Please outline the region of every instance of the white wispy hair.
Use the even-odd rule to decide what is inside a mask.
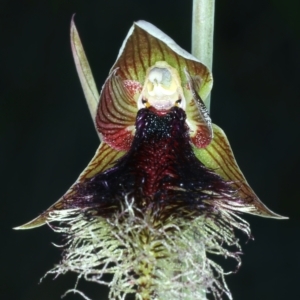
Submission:
[[[234,232],[235,227],[240,229],[249,236],[250,230],[248,223],[231,211],[223,210],[216,215],[205,215],[194,218],[177,218],[170,217],[163,222],[156,217],[156,213],[149,208],[146,213],[141,211],[135,206],[134,199],[126,199],[125,204],[121,211],[108,218],[98,217],[90,217],[81,209],[72,209],[52,211],[49,217],[49,226],[56,232],[63,233],[66,237],[65,244],[58,247],[63,247],[63,258],[61,262],[47,273],[58,275],[71,271],[78,273],[78,279],[83,278],[87,280],[106,285],[110,287],[109,299],[123,299],[130,294],[134,294],[136,299],[162,300],[166,299],[201,300],[206,299],[206,293],[211,293],[215,299],[220,299],[224,293],[231,300],[231,294],[224,280],[225,273],[222,267],[207,257],[208,253],[234,258],[240,265],[240,246]],[[86,299],[90,299],[80,291],[76,287],[66,292],[77,292]],[[112,274],[112,281],[106,281],[103,277],[104,274]],[[232,246],[236,246],[234,252],[226,249]]]

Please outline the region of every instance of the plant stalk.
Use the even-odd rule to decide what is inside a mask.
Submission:
[[[211,70],[212,70],[213,54],[213,42],[214,22],[215,0],[193,0],[192,26],[192,54]],[[205,102],[208,110],[210,109],[210,94]]]
[[[213,44],[214,22],[215,0],[193,0],[192,25],[192,54],[202,62],[206,66],[212,71],[213,53]],[[207,107],[208,111],[210,111],[210,103],[211,95],[209,95],[205,102]],[[206,300],[205,292],[203,292],[203,300]],[[201,253],[203,254],[198,255],[205,255],[205,253]],[[201,287],[198,288],[201,289]]]

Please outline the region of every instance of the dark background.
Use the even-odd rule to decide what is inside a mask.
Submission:
[[[159,0],[146,1],[114,0],[71,0],[44,1],[40,0],[2,0],[0,6],[0,126],[1,200],[1,259],[0,298],[18,300],[60,299],[65,290],[74,286],[75,276],[70,273],[53,281],[49,276],[40,285],[39,280],[60,258],[60,252],[50,243],[59,241],[58,236],[45,226],[31,231],[13,231],[12,227],[22,224],[32,219],[58,199],[74,181],[92,157],[99,143],[87,108],[74,65],[69,42],[69,25],[72,14],[76,13],[76,23],[99,88],[101,87],[116,57],[122,42],[133,21],[144,19],[154,24],[174,39],[185,49],[190,50],[191,14],[191,1]],[[244,216],[251,224],[255,241],[247,242],[241,235],[244,253],[243,264],[237,275],[228,276],[227,281],[235,300],[261,300],[300,299],[299,280],[300,260],[299,256],[300,228],[299,197],[299,102],[300,38],[299,1],[263,0],[217,1],[216,14],[214,60],[213,68],[215,81],[212,97],[211,114],[213,121],[224,129],[228,136],[239,164],[251,185],[266,205],[276,212],[291,218],[287,222],[248,216]],[[92,284],[79,284],[91,298],[98,299],[107,299],[106,290]],[[76,295],[69,295],[66,299],[82,299]]]

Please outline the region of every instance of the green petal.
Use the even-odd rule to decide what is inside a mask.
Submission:
[[[131,127],[134,126],[135,116],[137,112],[135,100],[138,98],[129,97],[124,83],[128,81],[134,82],[143,86],[145,81],[148,69],[152,67],[158,62],[165,62],[173,68],[176,69],[179,74],[186,104],[186,110],[188,125],[190,126],[192,142],[198,147],[205,147],[210,143],[212,136],[211,122],[202,99],[206,98],[210,92],[213,82],[211,73],[208,68],[201,63],[193,56],[181,48],[169,37],[150,23],[143,21],[139,21],[132,26],[127,35],[119,52],[118,58],[113,66],[101,92],[96,121],[98,130],[105,141],[114,148],[120,150],[128,150],[133,137]],[[118,83],[113,76],[119,76]]]
[[[281,216],[273,212],[262,203],[247,182],[238,166],[227,138],[225,134],[221,128],[212,123],[213,127],[214,137],[209,146],[203,149],[194,148],[194,152],[198,159],[206,166],[212,169],[223,178],[232,182],[233,187],[237,189],[239,197],[242,199],[243,203],[234,207],[230,207],[231,209],[264,217],[280,219],[286,219],[286,217]]]
[[[89,64],[82,45],[79,35],[74,22],[74,18],[72,18],[71,25],[71,29],[70,34],[72,51],[77,71],[81,84],[93,121],[95,119],[99,98],[99,93],[95,83],[93,75]]]
[[[131,28],[119,52],[119,55],[111,70],[112,71],[119,67],[118,74],[124,79],[136,80],[142,84],[144,83],[147,69],[152,66],[158,61],[164,61],[177,70],[182,80],[183,86],[187,87],[188,83],[185,73],[186,70],[192,77],[195,76],[202,82],[197,91],[201,98],[205,99],[211,91],[212,85],[212,75],[208,68],[201,63],[193,56],[180,47],[169,37],[153,25],[145,21],[137,21]]]
[[[85,179],[93,177],[96,174],[102,172],[111,167],[114,162],[122,156],[124,155],[124,152],[115,150],[105,143],[101,143],[95,154],[93,158],[88,165],[80,175],[76,181],[62,197],[58,201],[48,208],[45,212],[41,214],[36,218],[25,224],[14,228],[19,230],[24,229],[30,229],[44,225],[47,221],[48,216],[51,211],[56,210],[60,210],[64,208],[64,204],[63,202],[67,200],[72,201],[71,197],[73,192],[72,188],[76,183],[81,182]]]

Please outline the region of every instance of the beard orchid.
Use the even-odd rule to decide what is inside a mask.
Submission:
[[[28,229],[47,224],[56,231],[66,235],[62,261],[50,273],[61,274],[71,270],[88,280],[108,285],[110,289],[109,299],[125,299],[126,295],[134,294],[137,299],[204,299],[209,292],[218,300],[225,293],[231,300],[231,295],[224,280],[224,273],[221,267],[212,260],[210,254],[215,254],[236,259],[239,265],[241,249],[235,234],[237,228],[250,237],[250,225],[239,216],[242,212],[270,218],[283,218],[270,210],[261,202],[248,184],[236,162],[227,138],[221,128],[211,122],[206,100],[211,90],[213,81],[211,71],[193,56],[181,48],[170,38],[148,22],[138,21],[131,27],[99,96],[75,24],[71,23],[71,44],[78,73],[101,143],[91,161],[68,191],[54,204],[35,219],[16,229]],[[111,281],[104,281],[103,274],[112,274]]]

